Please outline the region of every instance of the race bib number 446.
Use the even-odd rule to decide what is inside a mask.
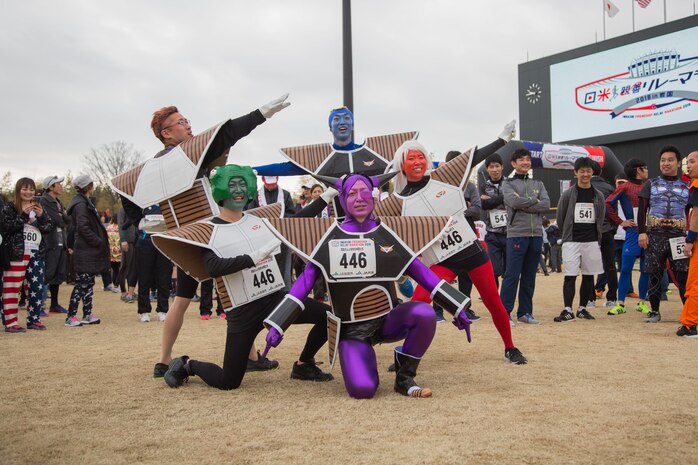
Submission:
[[[442,236],[440,241],[437,241],[431,248],[435,255],[438,262],[441,262],[463,250],[476,241],[477,238],[473,230],[472,230],[464,217],[461,215],[453,218],[451,223]]]
[[[369,277],[376,274],[376,258],[374,241],[371,239],[338,239],[329,241],[330,274],[333,278],[340,279]]]
[[[284,287],[284,282],[277,263],[275,259],[272,257],[258,263],[255,267],[246,269],[242,271],[245,290],[249,300],[254,300],[260,297],[278,290]]]

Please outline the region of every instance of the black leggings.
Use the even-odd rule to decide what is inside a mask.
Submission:
[[[659,312],[660,306],[661,286],[664,270],[650,274],[648,290],[648,298],[653,312]],[[678,285],[679,292],[682,302],[685,303],[686,299],[685,295],[686,289],[686,285],[688,273],[684,271],[674,271],[674,276]]]
[[[214,363],[190,360],[189,365],[191,373],[200,377],[207,385],[224,390],[238,389],[245,375],[249,353],[259,332],[263,330],[262,317],[259,324],[244,332],[235,332],[234,322],[229,318],[223,366],[222,368]],[[301,362],[310,362],[327,340],[327,326],[326,313],[331,307],[308,298],[305,302],[305,309],[293,324],[314,324],[309,333],[304,348],[299,358]],[[259,308],[259,315],[268,315],[264,308]]]
[[[592,300],[592,295],[594,291],[594,275],[582,275],[582,280],[580,285],[579,306],[586,308],[588,302]],[[566,307],[572,308],[575,291],[576,276],[564,276],[563,295],[564,306]]]

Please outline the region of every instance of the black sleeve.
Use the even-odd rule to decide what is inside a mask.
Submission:
[[[320,196],[317,199],[308,204],[303,208],[298,211],[290,217],[302,218],[315,217],[328,205]]]
[[[204,170],[209,169],[208,165],[225,153],[239,140],[248,135],[258,126],[266,121],[266,119],[259,110],[255,110],[250,113],[237,118],[226,121],[219,130],[206,153],[206,158],[202,164]]]
[[[284,190],[283,192],[284,196],[284,201],[285,217],[290,217],[294,216],[296,212],[295,205],[292,199],[291,195],[288,191]]]
[[[120,227],[125,230],[130,226],[133,225],[137,226],[143,217],[143,211],[140,207],[123,196],[120,196],[123,208],[126,215],[126,219]]]
[[[497,151],[500,148],[507,144],[503,139],[498,138],[486,146],[477,149],[473,157],[473,161],[471,166],[473,167],[486,159],[490,155]]]
[[[503,195],[499,195],[488,199],[481,199],[481,205],[483,210],[491,210],[496,208],[500,206],[503,208]]]
[[[242,255],[231,258],[224,258],[218,257],[212,250],[206,250],[204,253],[204,265],[207,273],[214,278],[230,274],[249,268],[254,267],[254,263],[249,255]]]
[[[39,231],[43,234],[49,234],[55,230],[55,226],[45,209],[41,217],[36,217],[37,225]]]

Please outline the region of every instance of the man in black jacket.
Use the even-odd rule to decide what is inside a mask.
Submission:
[[[68,314],[67,310],[58,303],[59,285],[66,280],[68,263],[67,250],[67,236],[69,224],[69,216],[59,198],[63,193],[63,177],[52,175],[43,179],[43,194],[40,199],[41,206],[49,216],[56,229],[46,237],[47,248],[45,257],[46,261],[45,280],[51,299],[49,313]]]
[[[597,298],[601,296],[606,285],[609,285],[607,290],[605,307],[614,307],[617,299],[618,282],[618,278],[615,260],[615,237],[617,226],[605,215],[602,225],[602,235],[600,243],[604,273],[598,275],[595,289]],[[610,196],[614,191],[614,187],[603,179],[600,175],[602,170],[600,164],[592,160],[593,170],[593,175],[591,179],[592,186],[603,194],[604,200]]]

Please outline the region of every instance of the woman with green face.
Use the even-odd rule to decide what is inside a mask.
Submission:
[[[249,166],[226,165],[217,169],[211,177],[212,197],[222,209],[218,216],[202,222],[210,225],[212,233],[203,255],[204,266],[207,274],[212,278],[221,277],[231,301],[229,308],[225,308],[228,328],[223,367],[212,363],[193,360],[186,356],[173,359],[165,376],[166,383],[172,387],[179,387],[189,376],[198,375],[210,386],[228,390],[238,388],[244,378],[249,353],[253,348],[255,338],[263,328],[262,322],[285,296],[284,283],[274,254],[280,243],[259,217],[242,212],[249,200],[257,192],[256,176]],[[327,340],[326,313],[330,308],[326,305],[310,300],[306,303],[303,320],[296,323],[313,324],[299,359],[294,365],[291,378],[318,381],[330,381],[333,375],[322,372],[315,363],[314,356]],[[305,213],[311,217],[312,210]]]

